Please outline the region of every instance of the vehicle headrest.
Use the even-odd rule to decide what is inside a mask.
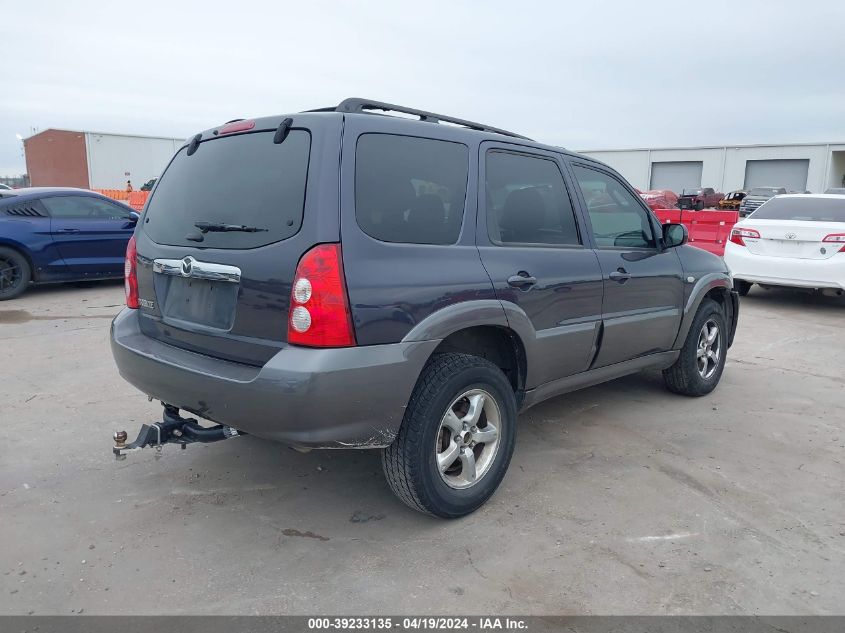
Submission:
[[[546,218],[546,210],[544,201],[538,190],[531,188],[524,188],[510,192],[506,198],[499,226],[503,229],[513,232],[518,235],[533,235],[544,226]]]

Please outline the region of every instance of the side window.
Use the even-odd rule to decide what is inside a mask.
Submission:
[[[128,213],[119,207],[106,201],[94,198],[81,196],[58,196],[41,199],[52,217],[64,219],[122,219],[130,217]]]
[[[620,182],[608,174],[574,164],[573,171],[586,203],[596,243],[600,247],[643,248],[655,248],[655,242],[649,216],[629,191],[622,186]]]
[[[127,219],[131,217],[128,211],[117,205],[104,200],[97,199],[88,199],[88,201],[93,207],[92,216],[97,218],[114,219]]]
[[[553,160],[498,150],[489,150],[486,155],[485,176],[485,187],[488,233],[493,243],[504,244],[580,245],[580,241],[573,208],[558,165]]]
[[[370,236],[383,241],[392,242],[426,244],[454,244],[460,233],[465,204],[468,167],[468,148],[463,144],[437,140],[386,134],[369,133],[360,136],[356,148],[355,200],[356,218],[361,229]]]

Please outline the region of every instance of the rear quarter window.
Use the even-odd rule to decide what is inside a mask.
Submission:
[[[260,132],[219,138],[203,142],[192,156],[188,156],[186,148],[180,150],[162,176],[147,207],[144,228],[149,237],[156,243],[179,246],[239,249],[254,248],[289,238],[299,231],[303,218],[311,139],[308,131],[294,129],[281,144],[273,144],[273,132]],[[256,232],[210,232],[203,234],[201,243],[187,238],[199,234],[196,222],[243,225],[261,229]]]
[[[43,198],[42,202],[48,209],[52,217],[62,219],[85,219],[92,220],[115,219],[127,219],[131,216],[129,210],[120,207],[108,201],[86,196],[56,196]]]
[[[425,244],[454,244],[460,233],[466,197],[468,162],[468,149],[465,145],[453,142],[396,135],[371,133],[359,136],[356,148],[355,199],[357,223],[364,232],[380,241]]]

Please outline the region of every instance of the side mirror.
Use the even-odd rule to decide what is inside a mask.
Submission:
[[[662,225],[663,240],[665,248],[672,248],[687,244],[689,235],[687,227],[685,225],[678,223],[670,223]]]
[[[130,220],[130,222],[137,223],[140,218],[140,214],[139,213],[135,211],[131,211],[129,214]]]

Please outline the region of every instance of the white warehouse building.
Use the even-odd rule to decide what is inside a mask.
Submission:
[[[710,187],[722,192],[759,187],[785,187],[790,191],[820,193],[829,188],[845,186],[845,142],[771,145],[736,145],[674,148],[594,150],[586,150],[582,153],[608,164],[617,170],[634,186],[641,190],[664,189],[680,192],[683,188]]]
[[[49,128],[24,140],[27,169],[32,186],[65,186],[96,189],[124,189],[129,179],[136,189],[149,179],[158,177],[178,149],[185,143],[183,139],[167,137],[156,137],[67,130]]]

